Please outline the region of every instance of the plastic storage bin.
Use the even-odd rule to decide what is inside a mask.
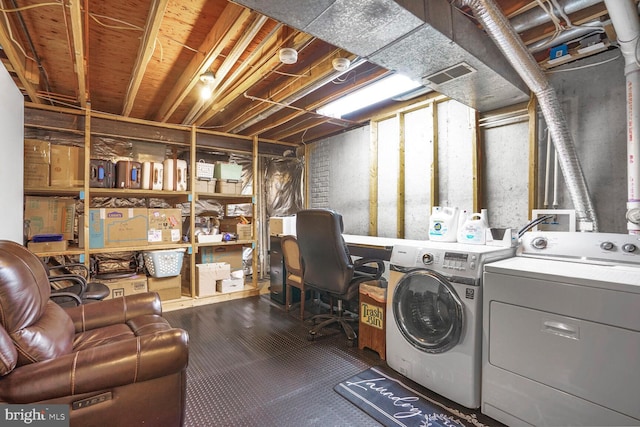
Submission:
[[[176,249],[152,251],[143,251],[144,264],[150,276],[157,278],[177,276],[181,272],[185,249]]]

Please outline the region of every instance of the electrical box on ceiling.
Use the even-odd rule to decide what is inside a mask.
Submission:
[[[575,210],[569,209],[534,209],[532,212],[532,220],[548,215],[551,215],[552,217],[541,222],[532,229],[534,231],[547,231],[570,232],[576,232],[576,215]]]

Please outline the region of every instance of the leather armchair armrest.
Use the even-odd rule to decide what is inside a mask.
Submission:
[[[136,294],[118,298],[91,303],[65,309],[67,313],[71,318],[74,324],[76,332],[80,332],[116,324],[124,323],[130,319],[144,315],[153,314],[162,315],[162,307],[159,295],[155,292],[148,292],[146,293]]]
[[[137,337],[76,352],[54,359],[22,366],[13,370],[10,374],[0,379],[0,401],[11,403],[29,403],[86,393],[106,391],[119,386],[146,381],[179,372],[186,368],[188,361],[188,333],[181,329],[172,329],[162,332]]]

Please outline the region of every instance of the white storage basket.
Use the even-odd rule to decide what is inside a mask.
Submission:
[[[185,249],[181,248],[181,249],[162,250],[152,251],[144,251],[143,256],[146,269],[151,276],[157,278],[178,276],[181,271]]]

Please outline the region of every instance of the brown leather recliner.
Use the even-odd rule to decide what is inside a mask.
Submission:
[[[7,241],[0,241],[0,367],[0,404],[68,404],[70,408],[70,422],[71,426],[135,425],[158,426],[178,426],[183,424],[186,392],[186,369],[188,361],[188,334],[184,330],[172,328],[161,315],[161,304],[157,293],[145,293],[64,309],[50,300],[50,286],[45,269],[38,258],[21,245]]]

